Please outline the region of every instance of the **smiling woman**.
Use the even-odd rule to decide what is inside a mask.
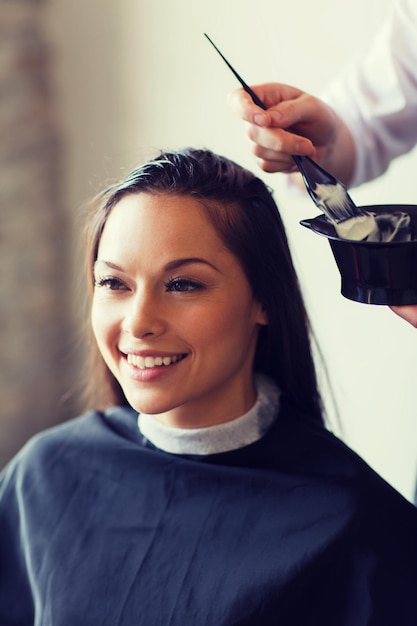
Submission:
[[[99,196],[94,203],[87,230],[88,273],[92,297],[91,316],[95,355],[90,377],[90,411],[79,418],[36,436],[8,466],[0,481],[0,624],[154,625],[255,626],[396,624],[411,626],[417,619],[417,510],[324,427],[310,344],[308,322],[280,216],[271,194],[263,182],[233,162],[205,150],[187,150],[160,155]]]
[[[250,285],[237,258],[225,247],[206,215],[200,201],[191,196],[141,193],[124,196],[113,209],[105,225],[99,246],[92,314],[92,324],[99,349],[108,367],[119,383],[129,402],[138,412],[155,414],[158,419],[172,425],[186,427],[206,426],[231,420],[247,412],[255,400],[252,369],[259,328],[267,322],[261,303],[254,299]],[[115,282],[109,289],[108,280]]]
[[[127,178],[106,190],[96,198],[87,228],[88,273],[93,294],[93,329],[99,325],[95,314],[102,299],[96,281],[106,279],[131,286],[134,294],[145,286],[144,278],[155,279],[159,267],[159,287],[169,282],[169,314],[175,319],[174,306],[181,306],[181,319],[187,327],[186,316],[198,318],[201,335],[215,334],[214,328],[230,319],[236,334],[238,321],[248,324],[249,305],[260,310],[255,327],[254,355],[247,354],[249,361],[255,359],[255,371],[268,375],[311,419],[322,422],[322,409],[310,347],[308,321],[289,249],[284,227],[271,193],[262,181],[243,168],[208,151],[186,150],[163,155],[131,172]],[[89,384],[88,405],[105,408],[113,404],[124,404],[126,391],[100,348],[94,344],[93,371],[102,373],[105,383],[97,386],[95,377]],[[118,274],[103,271],[103,261],[117,266]],[[137,297],[144,307],[155,289]],[[153,320],[157,320],[162,306],[151,306]],[[210,332],[210,313],[213,309],[218,318]],[[233,351],[234,358],[248,349],[247,344]],[[209,418],[198,413],[192,419],[209,423]],[[243,407],[236,406],[227,419],[231,419]],[[254,386],[241,383],[247,395]],[[153,356],[154,337],[151,350],[146,345],[147,356]],[[213,419],[217,422],[225,419],[218,414]],[[206,344],[214,342],[212,335]],[[244,301],[244,293],[250,302]]]

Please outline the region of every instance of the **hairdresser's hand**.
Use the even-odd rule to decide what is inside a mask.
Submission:
[[[407,306],[394,306],[390,307],[392,311],[409,323],[415,328],[417,328],[417,305],[411,305]]]
[[[347,128],[331,107],[319,99],[290,86],[277,83],[267,83],[252,88],[268,108],[266,111],[255,105],[250,96],[241,88],[229,93],[228,102],[235,114],[247,123],[247,134],[252,144],[252,150],[261,168],[267,172],[291,172],[296,170],[291,154],[307,155],[315,159],[344,182],[348,183],[352,175],[354,162],[354,150],[352,138]]]

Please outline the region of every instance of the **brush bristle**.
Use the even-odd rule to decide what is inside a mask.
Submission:
[[[356,216],[360,213],[359,209],[355,206],[346,190],[341,184],[337,183],[338,184],[316,184],[315,193],[318,201],[326,213],[337,222],[343,221]]]

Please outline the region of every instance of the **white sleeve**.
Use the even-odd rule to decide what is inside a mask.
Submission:
[[[378,176],[384,172],[392,159],[409,151],[417,142],[417,0],[400,0],[395,4],[392,14],[379,33],[365,58],[355,60],[341,77],[335,80],[322,98],[331,105],[346,122],[354,138],[357,156],[356,164],[352,186],[356,186]]]

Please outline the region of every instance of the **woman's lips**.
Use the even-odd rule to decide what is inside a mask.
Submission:
[[[179,354],[168,356],[157,355],[155,356],[147,355],[145,356],[128,353],[123,355],[123,361],[126,365],[128,376],[133,380],[138,382],[147,383],[161,379],[173,372],[188,355],[186,354]]]

